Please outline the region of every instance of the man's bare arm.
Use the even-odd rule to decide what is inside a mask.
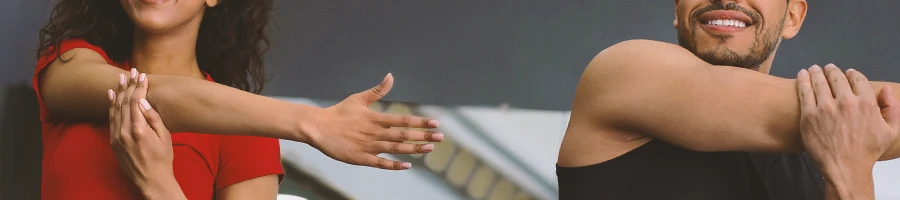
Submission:
[[[700,151],[797,152],[804,150],[799,135],[799,103],[794,80],[781,78],[742,68],[711,65],[701,60],[685,49],[675,45],[661,42],[642,40],[633,40],[620,43],[601,52],[587,67],[577,90],[573,109],[584,113],[603,129],[642,134],[685,148]],[[873,88],[877,92],[886,84],[894,89],[900,89],[899,84],[873,82]]]

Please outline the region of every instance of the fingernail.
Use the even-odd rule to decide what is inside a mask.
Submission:
[[[144,82],[146,78],[146,77],[145,73],[141,73],[139,79],[140,82]]]
[[[149,103],[149,102],[144,99],[140,99],[140,107],[144,110],[148,110],[152,108]]]
[[[439,141],[443,140],[443,138],[444,138],[442,133],[436,133],[432,135],[432,140]]]
[[[122,86],[125,84],[125,75],[123,74],[119,74],[119,85]]]
[[[428,126],[429,125],[433,127],[438,127],[440,123],[436,120],[431,120],[428,122]]]
[[[411,163],[402,163],[401,166],[402,167],[406,169],[412,168],[411,167]]]
[[[821,67],[817,65],[814,65],[810,67],[809,70],[810,71],[814,71],[821,70]]]
[[[850,68],[846,71],[857,71],[855,69],[851,68]]]
[[[108,96],[110,101],[113,101],[114,99],[114,95],[115,95],[112,89],[108,89]]]
[[[432,144],[425,144],[427,145],[423,145],[422,150],[426,151],[424,152],[429,152],[433,150],[434,149],[434,145]]]
[[[135,78],[137,76],[137,72],[136,68],[132,68],[131,71],[131,78]]]
[[[799,71],[799,75],[804,76],[808,74],[808,71],[806,69],[802,69]]]

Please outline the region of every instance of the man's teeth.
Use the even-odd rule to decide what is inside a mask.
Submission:
[[[747,27],[745,26],[747,25],[743,22],[738,20],[722,20],[719,19],[715,20],[711,20],[706,23],[709,25],[728,26],[743,28]]]

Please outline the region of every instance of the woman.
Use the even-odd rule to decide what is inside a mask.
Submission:
[[[434,148],[431,144],[419,145],[407,144],[402,141],[442,141],[443,133],[394,128],[390,127],[437,128],[438,121],[412,116],[391,115],[370,111],[368,105],[384,96],[391,88],[394,79],[388,74],[381,85],[354,95],[327,109],[295,104],[257,95],[265,82],[262,55],[268,42],[264,31],[272,5],[272,0],[245,0],[227,1],[207,0],[61,0],[53,10],[49,21],[40,34],[39,59],[33,80],[41,111],[43,146],[42,199],[116,199],[155,198],[170,191],[174,182],[188,199],[274,199],[281,167],[277,138],[308,143],[334,159],[351,164],[396,170],[408,169],[411,164],[378,158],[378,153],[428,153]],[[132,124],[129,117],[142,115],[128,110],[143,100],[160,114],[155,123],[165,122],[166,132],[171,131],[172,160],[170,166],[163,155],[159,159],[146,159],[141,149],[128,144],[147,145],[145,137],[123,137],[123,135],[146,135],[146,130]],[[117,94],[108,93],[109,88],[118,88]],[[157,149],[156,154],[165,155],[166,149]],[[134,90],[147,91],[134,96]],[[128,82],[138,89],[127,89]],[[109,102],[110,97],[116,98],[115,105]],[[155,134],[164,135],[154,128]],[[146,73],[138,75],[136,69]]]

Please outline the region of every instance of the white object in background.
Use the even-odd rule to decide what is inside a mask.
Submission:
[[[308,200],[305,198],[301,197],[292,195],[284,194],[278,194],[276,199],[279,200]]]

